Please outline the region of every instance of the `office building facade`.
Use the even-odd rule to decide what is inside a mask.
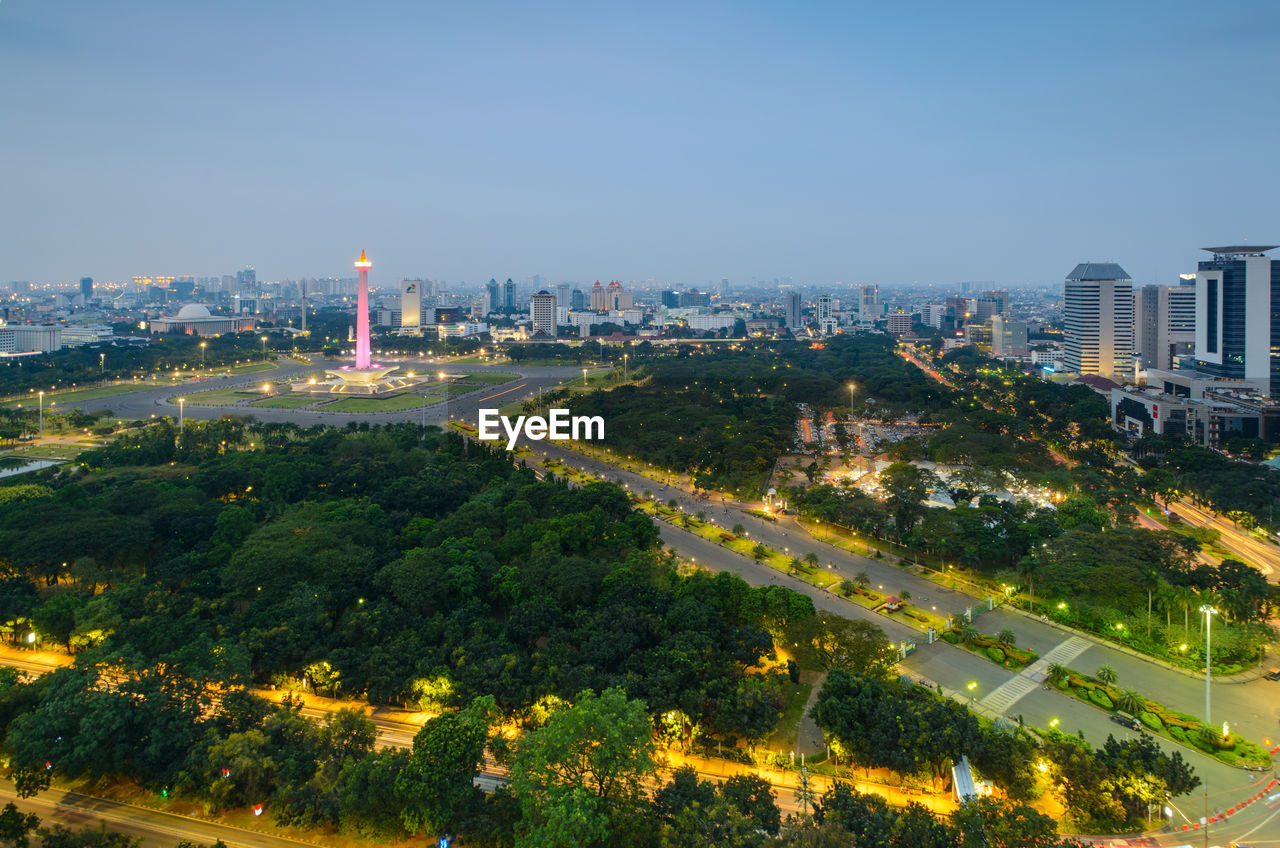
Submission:
[[[542,333],[553,338],[557,336],[557,297],[545,290],[541,290],[531,297],[531,306],[532,328],[534,334]]]
[[[1134,303],[1132,281],[1122,267],[1115,263],[1081,263],[1067,276],[1064,288],[1065,318],[1064,322],[1065,350],[1064,365],[1067,370],[1081,374],[1097,374],[1119,382],[1133,375],[1133,321]]]
[[[1195,288],[1196,317],[1195,340],[1195,369],[1214,377],[1255,381],[1269,387],[1269,397],[1280,397],[1280,264],[1262,254],[1276,246],[1247,245],[1205,248],[1213,257],[1198,264]]]

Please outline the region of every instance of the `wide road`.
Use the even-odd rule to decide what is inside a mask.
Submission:
[[[1045,656],[1056,650],[1063,663],[1089,674],[1105,663],[1116,668],[1121,686],[1135,688],[1173,708],[1202,716],[1204,704],[1204,679],[1183,670],[1174,669],[1002,606],[986,612],[986,599],[964,593],[962,580],[955,588],[940,585],[881,560],[858,555],[813,539],[795,520],[765,521],[745,512],[755,506],[715,494],[709,499],[696,498],[687,486],[667,484],[550,442],[524,445],[539,453],[604,479],[619,481],[633,492],[649,492],[664,503],[673,499],[689,513],[703,512],[722,528],[742,523],[751,538],[798,556],[816,552],[821,563],[843,578],[865,572],[875,587],[891,592],[910,591],[913,603],[953,614],[973,607],[977,627],[990,634],[1007,627],[1017,634],[1017,644]],[[941,641],[927,646],[918,631],[779,572],[668,522],[659,524],[663,541],[683,556],[709,568],[736,572],[752,585],[782,584],[813,597],[816,607],[876,622],[891,640],[917,639],[918,649],[900,665],[914,676],[940,685],[949,692],[965,692],[975,682],[973,705],[988,715],[1001,715],[1041,727],[1056,725],[1069,734],[1081,730],[1089,741],[1100,746],[1110,734],[1122,739],[1136,735],[1111,721],[1106,713],[1058,691],[1041,687],[1042,673],[1029,680],[965,650]],[[1257,679],[1244,683],[1213,682],[1212,689],[1214,720],[1228,720],[1237,733],[1268,746],[1280,737],[1280,684]],[[1201,777],[1209,791],[1210,811],[1230,808],[1256,793],[1259,774],[1235,769],[1197,751],[1160,738],[1159,743],[1166,751],[1179,751]],[[1190,815],[1203,806],[1203,793],[1175,800]],[[1280,839],[1280,821],[1269,818],[1257,833]],[[1242,812],[1222,823],[1225,832],[1236,832],[1236,821],[1246,821]]]

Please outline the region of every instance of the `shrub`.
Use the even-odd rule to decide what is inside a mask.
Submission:
[[[1188,742],[1187,741],[1185,730],[1181,727],[1176,725],[1172,725],[1168,727],[1169,733],[1175,740],[1184,743]]]
[[[1149,712],[1143,711],[1138,714],[1138,719],[1147,727],[1153,730],[1158,731],[1162,729],[1163,724],[1159,718],[1154,714]]]
[[[994,662],[1003,664],[1005,660],[1005,654],[1003,650],[993,646],[986,648],[986,655]]]
[[[1111,710],[1115,707],[1110,697],[1098,687],[1089,691],[1088,697],[1092,702],[1106,710]]]
[[[960,640],[958,634],[953,631],[946,631],[941,636],[942,639],[950,644],[954,645],[958,644]]]

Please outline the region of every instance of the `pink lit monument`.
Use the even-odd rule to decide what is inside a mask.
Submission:
[[[371,369],[368,272],[373,263],[368,259],[363,249],[359,258],[354,265],[358,272],[356,355],[355,370],[366,370]]]
[[[398,370],[398,366],[385,366],[371,362],[368,271],[372,264],[363,250],[354,265],[358,272],[357,321],[355,364],[327,371],[329,379],[318,383],[313,381],[295,386],[295,391],[319,392],[340,394],[347,393],[376,395],[403,389],[416,384],[412,374],[402,378],[388,378],[389,374]]]

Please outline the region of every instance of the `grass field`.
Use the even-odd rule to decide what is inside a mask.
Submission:
[[[271,370],[275,370],[279,366],[274,362],[259,362],[255,363],[249,363],[233,367],[229,369],[230,373],[235,374],[243,374],[263,372]]]
[[[55,408],[73,408],[89,401],[138,391],[151,387],[144,384],[123,384],[119,385],[104,386],[45,394],[44,399],[45,408],[49,409],[52,405],[56,404]],[[20,406],[33,408],[39,405],[38,397],[33,393],[29,397],[19,398],[4,402],[0,407],[13,408]]]
[[[420,408],[423,404],[423,396],[410,392],[384,398],[366,397],[350,397],[322,406],[323,410],[329,412],[360,413],[370,413],[400,411]]]
[[[221,389],[198,392],[186,397],[186,402],[194,405],[207,406],[222,406],[234,404],[245,400],[264,397],[260,390],[246,389]]]
[[[280,395],[251,403],[250,406],[268,408],[296,409],[325,400],[325,396],[297,395]]]

